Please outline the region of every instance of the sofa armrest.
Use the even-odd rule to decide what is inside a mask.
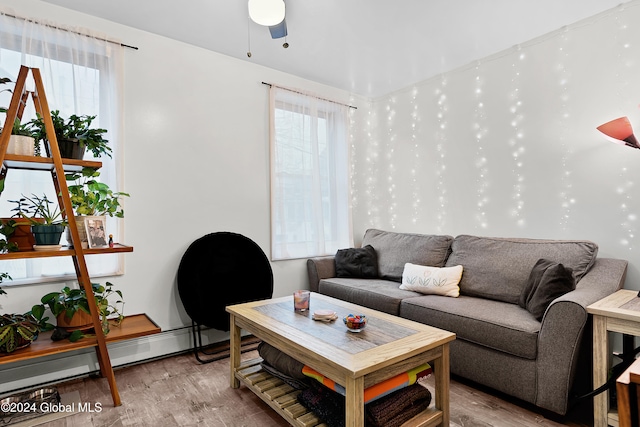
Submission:
[[[543,318],[538,339],[537,376],[537,386],[536,405],[549,409],[560,414],[565,414],[568,408],[571,389],[581,349],[590,347],[581,345],[583,339],[590,341],[591,337],[583,336],[588,320],[587,306],[615,292],[624,286],[628,262],[620,259],[598,258],[592,268],[578,283],[575,290],[555,299],[547,309]],[[592,359],[590,353],[587,358]]]
[[[318,292],[318,287],[320,280],[327,278],[335,277],[335,269],[334,256],[328,256],[324,257],[315,257],[307,260],[307,269],[309,280],[309,289],[313,292]]]

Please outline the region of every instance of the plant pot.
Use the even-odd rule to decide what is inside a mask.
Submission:
[[[35,150],[34,146],[35,141],[33,137],[26,136],[20,135],[11,135],[9,140],[9,144],[6,153],[9,154],[29,156],[34,156]]]
[[[18,222],[16,225],[16,228],[14,232],[6,238],[7,242],[12,243],[16,243],[18,247],[18,251],[28,251],[32,250],[35,243],[35,239],[33,234],[31,231],[31,225],[29,222],[19,223],[20,220],[15,218],[3,218],[2,221],[5,222],[12,219]]]
[[[71,319],[68,319],[64,313],[59,314],[56,318],[57,327],[62,328],[70,332],[77,330],[87,330],[93,328],[93,323],[91,315],[86,313],[82,310],[77,310],[74,314]]]
[[[60,243],[61,237],[65,229],[64,225],[31,225],[31,232],[33,233],[35,240],[35,245],[59,245]]]
[[[86,147],[85,145],[80,143],[77,139],[58,139],[58,146],[60,150],[62,158],[76,159],[81,160],[83,159]]]

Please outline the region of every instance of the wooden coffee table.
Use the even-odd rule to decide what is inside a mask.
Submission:
[[[449,426],[449,343],[456,338],[453,333],[312,292],[309,312],[302,314],[294,312],[292,296],[271,299],[228,306],[226,310],[230,315],[230,360],[231,388],[239,388],[241,383],[245,384],[293,425],[314,425],[313,414],[307,414],[308,422],[297,414],[298,410],[286,406],[294,404],[295,391],[286,384],[272,393],[266,393],[267,387],[257,387],[258,378],[263,379],[259,364],[260,359],[242,362],[240,356],[241,330],[246,331],[277,348],[345,387],[346,427],[364,426],[364,389],[426,362],[432,363],[435,385],[435,404],[405,424],[407,426]],[[350,313],[367,315],[368,323],[366,329],[359,333],[348,332],[341,318]],[[338,320],[328,323],[312,320],[311,313],[319,309],[332,309],[338,314]]]

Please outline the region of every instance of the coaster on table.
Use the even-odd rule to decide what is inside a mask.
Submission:
[[[314,311],[313,316],[312,315],[313,320],[328,322],[336,320],[338,317],[336,312],[332,310],[322,309]]]

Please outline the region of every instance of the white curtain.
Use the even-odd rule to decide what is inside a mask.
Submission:
[[[350,207],[349,157],[348,142],[349,107],[338,103],[318,98],[314,95],[277,87],[272,85],[270,91],[271,205],[271,259],[276,260],[311,257],[333,254],[339,249],[353,246]]]
[[[95,160],[91,152],[85,153],[85,159],[101,161],[103,165],[99,179],[115,191],[126,191],[121,185],[122,181],[118,171],[123,171],[121,151],[122,108],[121,101],[123,74],[123,47],[118,43],[108,42],[103,34],[94,33],[87,29],[67,28],[55,23],[16,16],[11,11],[0,9],[0,77],[8,77],[15,81],[21,65],[40,69],[50,110],[59,110],[62,117],[67,118],[72,114],[97,116],[92,125],[109,130],[106,136],[112,149],[112,158],[104,157]],[[0,262],[0,271],[9,271],[14,283],[56,280],[65,275],[76,275],[70,256],[43,259],[6,261]],[[0,217],[10,217],[10,211],[15,205],[7,201],[19,199],[21,194],[47,194],[51,200],[55,200],[55,192],[50,174],[41,172],[10,170],[5,183],[5,189],[0,198]],[[86,260],[91,276],[102,276],[122,273],[122,255],[87,256]],[[114,235],[114,241],[123,243],[123,219],[107,218],[107,233]],[[29,101],[23,117],[23,123],[35,117],[33,102]],[[11,93],[5,92],[0,95],[0,106],[9,106]],[[32,81],[28,78],[27,89],[33,89]]]

